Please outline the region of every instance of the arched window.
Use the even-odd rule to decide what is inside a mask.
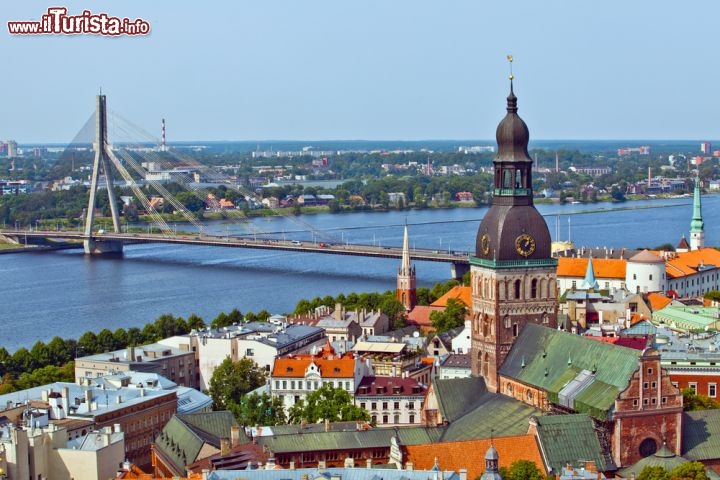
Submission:
[[[511,322],[510,317],[506,315],[504,318],[504,327],[509,329],[510,327],[511,329]]]
[[[538,287],[538,283],[537,279],[532,279],[531,284],[531,298],[537,298],[538,294],[537,287]]]
[[[514,323],[512,327],[513,333],[513,337],[517,337],[519,332],[519,328],[517,323]]]
[[[508,383],[506,386],[506,393],[508,396],[512,396],[513,394],[513,388],[512,384]]]
[[[522,171],[518,169],[518,170],[515,171],[516,183],[516,188],[519,188],[523,187],[522,176]]]
[[[512,173],[510,169],[505,169],[503,172],[503,188],[512,188]]]
[[[520,299],[521,297],[520,290],[521,292],[521,282],[519,279],[515,281],[514,286],[514,298],[516,299]]]

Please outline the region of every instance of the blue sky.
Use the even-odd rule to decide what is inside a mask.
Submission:
[[[720,117],[720,73],[717,59],[719,4],[716,0],[691,1],[607,0],[598,3],[569,0],[519,0],[512,2],[489,0],[277,0],[237,1],[95,0],[52,2],[25,0],[0,2],[1,91],[0,139],[12,138],[21,143],[71,141],[91,114],[100,87],[107,96],[108,107],[159,138],[160,118],[167,118],[168,140],[491,139],[504,112],[508,71],[506,54],[512,53],[519,112],[529,126],[533,139],[715,139]],[[119,17],[142,18],[151,24],[151,35],[134,37],[70,36],[53,35],[17,36],[8,34],[6,21],[39,19],[50,6],[65,5],[72,15],[86,9]]]

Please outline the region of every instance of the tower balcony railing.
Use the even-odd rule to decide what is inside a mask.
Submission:
[[[494,196],[530,196],[532,193],[532,189],[522,188],[494,188]]]
[[[506,260],[484,259],[473,256],[469,256],[469,261],[471,265],[476,265],[485,267],[498,268],[536,267],[557,266],[557,259],[552,258],[548,259],[534,259],[512,260]]]

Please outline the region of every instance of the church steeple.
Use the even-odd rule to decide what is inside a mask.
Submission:
[[[699,173],[695,181],[693,208],[693,216],[691,221],[690,238],[690,249],[693,250],[704,248],[704,223],[702,218],[701,197]]]
[[[485,470],[479,480],[503,480],[499,472],[499,456],[497,451],[494,447],[492,443],[492,437],[490,445],[485,455]]]
[[[595,290],[599,289],[599,285],[595,277],[594,272],[592,261],[592,257],[589,257],[588,264],[585,277],[581,286],[581,290]]]
[[[397,278],[397,284],[396,297],[403,305],[408,312],[413,309],[417,302],[416,297],[416,281],[415,268],[411,265],[409,243],[408,228],[406,223],[404,230],[403,248],[402,255],[401,265],[398,271]]]
[[[499,371],[515,340],[527,323],[541,324],[554,329],[557,325],[556,274],[557,260],[551,256],[551,237],[545,220],[533,205],[532,174],[533,162],[528,153],[529,129],[517,113],[517,98],[514,92],[512,72],[510,79],[510,92],[507,98],[506,114],[497,127],[496,133],[498,152],[493,162],[494,180],[492,204],[480,224],[476,237],[475,255],[470,256],[471,291],[472,299],[471,360],[472,374],[483,378],[488,390],[497,393],[499,386]]]

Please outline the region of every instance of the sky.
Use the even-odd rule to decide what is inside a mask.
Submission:
[[[531,139],[557,140],[608,139],[684,139],[711,140],[717,137],[720,112],[720,64],[717,59],[719,4],[716,0],[604,0],[600,2],[569,0],[254,0],[200,1],[178,0],[67,0],[60,2],[27,0],[0,2],[0,140],[13,139],[20,143],[70,143],[93,113],[95,97],[102,88],[109,109],[158,138],[162,118],[166,118],[168,142],[203,140],[387,140],[494,139],[495,128],[505,113],[509,68],[506,55],[513,54],[514,90],[518,98],[519,113],[530,127]],[[137,36],[67,35],[10,35],[7,21],[38,20],[52,7],[65,6],[71,16],[85,11],[148,21],[151,33]]]

